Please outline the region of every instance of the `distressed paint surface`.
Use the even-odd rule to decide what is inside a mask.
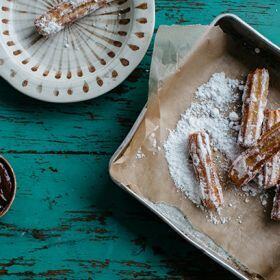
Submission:
[[[15,202],[10,212],[0,220],[0,279],[202,279],[207,275],[207,279],[237,279],[183,240],[167,226],[132,198],[113,184],[109,179],[107,168],[109,159],[128,132],[146,101],[148,85],[148,72],[152,51],[151,47],[143,62],[123,84],[108,94],[95,100],[78,104],[63,105],[47,104],[30,99],[15,91],[4,81],[0,79],[0,151],[11,161],[17,175],[18,191]],[[252,25],[274,42],[279,45],[280,0],[252,0],[248,1],[234,0],[197,1],[177,0],[156,0],[157,27],[161,24],[206,24],[212,21],[217,14],[228,12],[235,13]]]

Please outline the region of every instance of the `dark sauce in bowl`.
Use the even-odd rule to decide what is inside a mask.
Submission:
[[[0,157],[0,217],[4,215],[9,209],[14,199],[16,190],[16,185],[14,172],[8,162],[2,157]]]

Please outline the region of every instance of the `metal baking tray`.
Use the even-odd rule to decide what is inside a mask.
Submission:
[[[260,279],[258,275],[252,274],[241,264],[234,260],[230,260],[222,257],[218,252],[220,248],[215,245],[213,247],[214,249],[209,248],[204,239],[200,236],[198,232],[194,232],[195,230],[188,231],[183,228],[175,221],[166,215],[166,212],[161,210],[161,207],[148,201],[142,197],[136,194],[130,189],[114,178],[110,172],[110,174],[112,179],[115,183],[142,203],[152,211],[184,238],[211,258],[241,279],[251,280],[254,279]],[[237,16],[233,14],[222,14],[216,18],[211,24],[211,26],[219,26],[223,31],[231,36],[237,37],[244,42],[248,48],[256,49],[254,48],[260,48],[267,59],[273,62],[277,61],[280,62],[280,49],[274,44],[241,19]],[[142,121],[148,108],[145,106],[136,121],[131,130],[110,160],[109,169],[110,170],[113,163],[123,152],[130,142]],[[215,246],[217,247],[215,251]]]

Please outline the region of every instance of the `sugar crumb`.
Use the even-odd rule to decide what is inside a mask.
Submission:
[[[137,152],[136,155],[136,159],[141,159],[145,158],[145,154],[142,152],[142,148],[140,147]]]

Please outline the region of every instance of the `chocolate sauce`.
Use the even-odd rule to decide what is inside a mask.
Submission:
[[[15,188],[14,187],[14,180],[9,168],[6,167],[5,163],[1,162],[0,163],[0,216],[5,212],[10,205],[13,199],[14,195]]]

